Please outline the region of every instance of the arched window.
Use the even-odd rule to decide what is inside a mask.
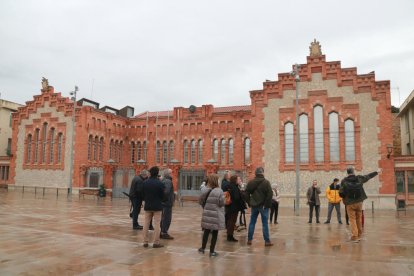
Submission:
[[[96,136],[94,140],[93,147],[93,160],[96,161],[97,161],[98,156],[98,152],[99,138]]]
[[[64,134],[60,133],[58,135],[58,139],[57,156],[57,163],[61,163],[62,161],[62,156],[63,140],[63,135]]]
[[[225,139],[223,139],[221,140],[220,155],[221,163],[224,164],[226,163],[226,143]]]
[[[170,141],[169,146],[169,150],[170,154],[169,155],[170,161],[174,159],[174,141]]]
[[[198,163],[201,164],[203,163],[203,142],[200,138],[200,140],[198,140]]]
[[[229,139],[229,144],[228,148],[229,146],[228,155],[228,160],[229,164],[233,164],[234,154],[234,144],[233,139]]]
[[[114,161],[118,162],[116,161],[118,161],[119,151],[119,143],[117,139],[114,144]]]
[[[355,138],[354,125],[354,121],[348,118],[345,122],[345,155],[346,161],[355,161]]]
[[[54,155],[55,139],[55,129],[53,128],[51,128],[50,133],[50,138],[49,155],[49,163],[52,164],[54,163]]]
[[[190,153],[190,160],[191,164],[194,164],[195,163],[196,149],[196,143],[194,139],[192,141],[191,139],[191,143],[190,148],[191,146]]]
[[[120,141],[119,146],[118,161],[118,162],[122,162],[123,154],[123,141]]]
[[[143,160],[147,161],[147,143],[145,140],[143,143]]]
[[[26,163],[30,163],[31,162],[32,148],[32,135],[30,134],[28,135],[27,144],[27,154]]]
[[[165,165],[168,161],[168,152],[167,141],[163,141],[162,149],[163,153],[163,162]]]
[[[161,145],[160,141],[157,141],[156,144],[156,163],[160,163],[161,161],[160,155],[161,149]]]
[[[92,152],[92,136],[89,136],[88,140],[88,144],[87,159],[90,160],[91,160]]]
[[[137,154],[137,161],[142,159],[142,155],[141,142],[137,142],[136,146]]]
[[[111,139],[109,146],[109,159],[112,159],[113,161],[114,155],[114,141]]]
[[[42,137],[42,163],[46,163],[46,155],[47,139],[47,130],[48,124],[46,123],[43,124]]]
[[[246,164],[250,163],[251,159],[251,143],[250,138],[246,138],[244,141],[244,160],[245,164]]]
[[[218,140],[216,139],[213,140],[212,156],[215,161],[219,160],[218,159]]]
[[[135,162],[135,144],[132,140],[131,142],[131,164],[134,164]]]
[[[339,118],[337,113],[333,112],[329,114],[329,129],[330,157],[330,161],[337,162],[339,161],[339,155],[340,157],[339,150]]]
[[[183,151],[184,163],[188,163],[188,142],[186,139],[183,144]]]
[[[38,157],[40,137],[40,129],[36,129],[35,134],[35,141],[34,158],[34,163],[38,163]]]
[[[290,123],[286,123],[284,127],[284,133],[285,153],[285,162],[288,163],[293,163],[294,161],[294,130],[293,123],[289,122]]]
[[[100,138],[99,153],[99,160],[102,161],[103,161],[103,154],[104,142],[104,138],[102,137]]]
[[[315,162],[323,162],[324,160],[324,144],[323,123],[323,108],[319,105],[314,107],[314,140],[315,158]]]
[[[309,148],[308,127],[308,115],[304,114],[303,114],[299,116],[299,132],[300,138],[299,136],[300,146],[300,162],[307,163],[309,160]]]

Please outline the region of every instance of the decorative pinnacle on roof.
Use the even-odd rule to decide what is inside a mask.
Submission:
[[[313,57],[321,56],[322,55],[321,46],[318,40],[317,42],[315,38],[313,42],[311,42],[310,48],[309,46],[310,52],[310,56]]]
[[[49,87],[48,79],[47,79],[44,77],[42,77],[42,90],[43,90],[47,91]]]

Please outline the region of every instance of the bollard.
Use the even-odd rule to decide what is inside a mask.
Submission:
[[[22,193],[24,194],[24,187],[23,185]]]
[[[56,188],[57,193],[57,197],[58,199],[59,191],[58,193],[58,188]]]
[[[45,195],[45,187],[43,187],[43,198]]]
[[[372,201],[372,214],[374,214],[374,201]]]
[[[296,204],[295,200],[296,201],[294,198],[294,214],[296,210],[295,208],[296,206],[295,202]]]

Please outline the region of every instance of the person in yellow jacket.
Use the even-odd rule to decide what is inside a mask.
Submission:
[[[342,225],[340,207],[340,203],[342,199],[339,195],[340,184],[339,183],[339,179],[335,178],[333,181],[333,183],[328,186],[326,190],[326,196],[328,200],[328,211],[327,220],[323,223],[328,224],[329,224],[331,219],[331,215],[334,208],[335,208],[337,215],[338,223]]]

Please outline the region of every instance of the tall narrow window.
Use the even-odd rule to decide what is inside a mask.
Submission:
[[[99,160],[102,161],[103,161],[103,154],[104,142],[104,138],[102,137],[100,138],[99,153]]]
[[[63,135],[64,134],[60,133],[58,135],[58,139],[57,156],[57,162],[60,163],[62,162],[62,156],[63,140]]]
[[[315,162],[323,162],[324,160],[324,144],[323,123],[323,108],[320,106],[315,106],[314,109],[314,142],[315,158]]]
[[[163,141],[162,148],[163,160],[163,164],[166,164],[168,160],[168,154],[167,141]]]
[[[213,143],[212,156],[215,161],[217,162],[218,160],[218,141],[219,140],[215,139],[214,138]]]
[[[109,146],[109,159],[112,159],[113,161],[114,153],[114,144],[113,140],[111,140]]]
[[[141,160],[142,159],[142,155],[141,142],[137,142],[136,148],[137,152],[137,161]]]
[[[123,156],[123,141],[120,141],[119,146],[118,161],[118,162],[122,162]]]
[[[131,164],[134,164],[135,162],[135,144],[132,140],[131,145]]]
[[[299,136],[300,146],[300,162],[305,163],[309,162],[309,149],[308,128],[308,116],[305,114],[303,114],[299,116],[299,132],[300,138]]]
[[[288,163],[293,163],[294,161],[294,130],[293,123],[289,122],[290,123],[286,123],[284,127],[284,132],[285,152],[285,162]]]
[[[97,161],[98,155],[98,150],[99,140],[97,136],[96,136],[94,140],[93,147],[93,160],[96,161]]]
[[[43,124],[42,137],[43,141],[42,142],[42,157],[41,161],[42,163],[46,163],[46,156],[47,140],[47,130],[48,124],[46,123]]]
[[[244,141],[244,160],[245,164],[246,164],[250,163],[251,159],[250,152],[251,154],[251,142],[249,138],[246,138]]]
[[[202,164],[203,160],[203,142],[200,138],[200,140],[198,140],[198,163],[201,164]]]
[[[169,155],[170,161],[174,159],[174,142],[172,141],[171,140],[169,146],[169,150],[170,154]]]
[[[26,163],[30,163],[31,162],[32,148],[32,135],[30,134],[28,135],[27,144],[27,154]]]
[[[228,152],[228,160],[229,164],[233,164],[234,154],[234,144],[233,139],[229,139]]]
[[[34,163],[37,163],[38,161],[39,142],[40,136],[40,130],[38,129],[36,129],[35,134],[35,140],[34,157]]]
[[[55,139],[55,129],[53,128],[51,128],[50,133],[50,140],[49,157],[49,163],[52,164],[54,163],[54,155]]]
[[[190,153],[190,160],[191,164],[194,164],[195,163],[196,149],[196,143],[194,139],[192,141],[191,139],[191,143],[190,148],[191,146]]]
[[[91,160],[92,152],[92,136],[89,136],[88,140],[88,144],[87,159],[90,160]]]
[[[156,144],[156,163],[160,163],[161,161],[160,155],[161,147],[160,141],[157,141]]]
[[[184,154],[183,158],[184,156],[183,160],[184,158],[184,163],[188,163],[188,142],[186,139],[183,144],[183,156]]]
[[[330,152],[330,161],[333,162],[338,162],[340,154],[339,153],[339,118],[337,113],[333,112],[329,114],[329,132]]]
[[[354,125],[354,121],[350,119],[349,119],[345,121],[345,155],[346,161],[355,161],[355,140]]]
[[[224,164],[226,163],[226,143],[225,139],[223,139],[221,140],[220,155],[221,163]]]
[[[147,161],[147,143],[145,140],[143,143],[143,160]]]

